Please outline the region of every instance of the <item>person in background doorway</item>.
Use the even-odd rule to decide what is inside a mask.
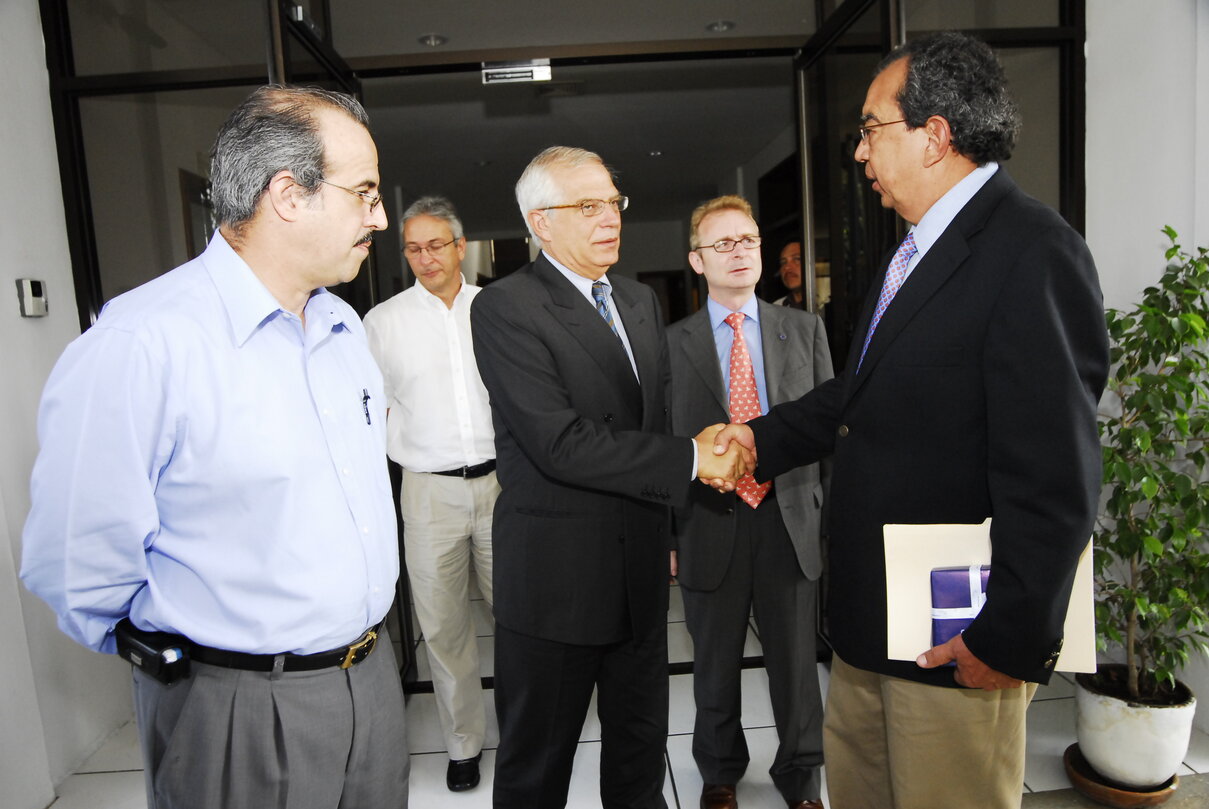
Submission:
[[[452,792],[476,787],[486,727],[476,634],[470,598],[471,571],[488,608],[492,601],[492,512],[499,490],[495,472],[495,450],[488,397],[474,360],[470,320],[471,302],[480,289],[464,282],[460,264],[467,250],[462,224],[450,200],[428,195],[413,203],[402,216],[403,252],[419,283],[373,308],[364,319],[369,346],[383,374],[387,409],[388,453],[404,470],[399,503],[403,520],[405,562],[415,608],[430,664],[439,720],[449,758],[445,783]]]

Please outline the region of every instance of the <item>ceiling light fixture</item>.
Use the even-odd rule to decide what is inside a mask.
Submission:
[[[662,156],[662,151],[657,149],[653,149],[648,152],[649,156],[653,158],[657,158]]]
[[[705,27],[708,33],[724,33],[732,30],[735,26],[734,22],[727,20],[717,20],[706,25]]]
[[[423,45],[434,48],[445,45],[448,41],[448,37],[437,33],[430,33],[419,36],[418,42]]]

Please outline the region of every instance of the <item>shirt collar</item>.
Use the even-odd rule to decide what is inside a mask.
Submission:
[[[710,320],[711,329],[716,330],[722,325],[726,325],[724,322],[726,317],[731,314],[731,310],[716,301],[711,297],[707,297],[707,308]],[[743,313],[746,317],[752,319],[758,326],[759,322],[759,309],[756,297],[754,293],[738,311]]]
[[[997,171],[998,163],[991,161],[982,166],[977,167],[946,192],[939,200],[932,205],[911,231],[913,235],[919,259],[937,241],[960,211]]]
[[[592,287],[595,282],[571,270],[552,257],[549,253],[543,249],[542,253],[548,261],[584,295],[592,301]],[[603,284],[606,296],[611,294],[611,286],[605,273],[597,280]]]
[[[425,306],[450,311],[469,304],[469,296],[467,291],[470,286],[463,275],[461,285],[455,296],[452,307],[447,307],[443,300],[428,290],[417,280],[414,285],[417,289],[416,293]]]
[[[263,323],[284,312],[279,303],[245,262],[230,245],[220,231],[216,232],[200,259],[214,284],[229,320],[238,346],[244,345]],[[336,298],[324,287],[313,292],[303,310],[309,322],[332,329],[343,326],[344,317],[336,303]]]

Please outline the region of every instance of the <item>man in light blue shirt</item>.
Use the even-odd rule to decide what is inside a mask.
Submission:
[[[381,378],[354,310],[323,287],[353,279],[367,255],[372,232],[387,225],[378,188],[377,156],[363,108],[349,97],[320,90],[267,87],[254,92],[224,123],[212,152],[212,194],[220,229],[201,256],[110,302],[95,325],[67,348],[47,383],[39,416],[40,453],[32,477],[32,507],[25,527],[22,579],[57,612],[63,632],[94,651],[121,652],[135,663],[133,687],[151,807],[404,807],[407,802],[407,760],[402,695],[393,654],[380,626],[395,593],[398,564],[396,525],[385,459],[385,405]],[[172,683],[143,654],[127,655],[131,637],[182,649],[192,672]]]

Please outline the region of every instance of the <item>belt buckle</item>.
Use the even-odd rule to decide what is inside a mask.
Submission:
[[[377,632],[373,629],[367,630],[365,638],[349,646],[345,657],[340,666],[341,669],[348,669],[356,662],[354,658],[361,649],[368,647],[371,652],[377,638]]]

